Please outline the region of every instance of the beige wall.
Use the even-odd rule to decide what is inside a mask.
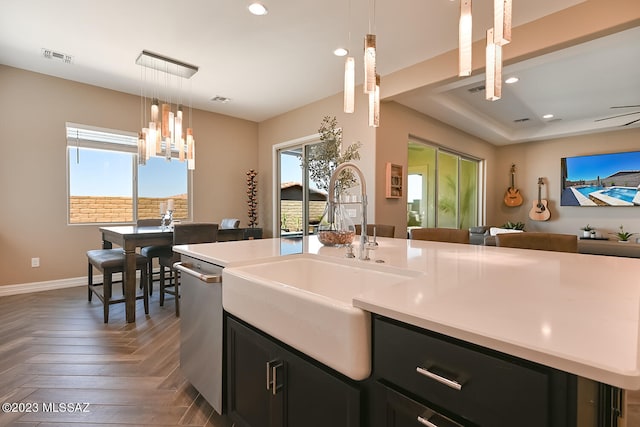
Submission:
[[[580,228],[588,224],[602,232],[615,232],[620,225],[624,225],[625,230],[640,233],[640,208],[622,207],[576,207],[560,206],[561,177],[560,160],[563,157],[622,151],[640,151],[640,129],[622,129],[621,130],[604,133],[571,137],[524,144],[516,144],[499,148],[497,160],[493,168],[496,186],[497,208],[495,214],[491,219],[490,224],[502,224],[508,220],[525,222],[527,230],[581,234]],[[517,164],[516,185],[521,191],[524,201],[520,207],[510,208],[502,204],[502,196],[510,184],[510,164]],[[537,203],[538,191],[537,181],[539,177],[543,177],[542,198],[547,200],[551,217],[548,222],[538,222],[530,220],[528,215],[533,203]]]
[[[0,65],[0,136],[3,153],[0,157],[0,176],[3,205],[0,215],[0,285],[28,283],[86,276],[86,250],[100,247],[101,243],[97,225],[67,225],[66,156],[65,121],[136,132],[140,124],[140,98],[134,96]],[[257,123],[194,110],[193,124],[197,147],[197,165],[193,175],[194,195],[194,221],[219,221],[224,217],[238,217],[246,224],[246,171],[257,166]],[[40,268],[31,268],[31,257],[40,257]]]

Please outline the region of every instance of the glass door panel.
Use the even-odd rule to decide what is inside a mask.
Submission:
[[[438,186],[437,190],[438,194],[438,210],[437,227],[454,228],[458,228],[458,223],[457,219],[459,206],[458,199],[458,157],[449,153],[441,151],[438,152],[438,167],[437,174]]]

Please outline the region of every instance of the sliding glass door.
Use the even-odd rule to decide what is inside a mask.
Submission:
[[[408,145],[408,202],[407,223],[408,227],[433,227],[456,228],[464,229],[477,225],[478,221],[480,203],[479,198],[479,169],[480,162],[476,159],[448,151],[440,147],[418,142],[410,141]]]
[[[327,201],[326,191],[320,189],[309,179],[309,171],[305,169],[301,160],[303,155],[307,157],[310,148],[317,142],[313,142],[284,148],[277,150],[278,168],[278,178],[279,188],[277,192],[277,199],[278,213],[280,220],[280,228],[279,235],[283,237],[288,236],[301,236],[315,233],[322,217]]]

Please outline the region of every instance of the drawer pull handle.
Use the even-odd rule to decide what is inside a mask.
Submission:
[[[436,424],[432,423],[427,419],[421,416],[418,416],[417,419],[418,422],[425,426],[430,427],[438,427]]]
[[[454,380],[446,378],[432,372],[427,369],[420,367],[416,367],[416,371],[420,374],[432,379],[445,385],[456,390],[462,390],[462,384]]]

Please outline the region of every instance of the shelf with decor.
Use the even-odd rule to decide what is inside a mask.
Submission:
[[[403,167],[402,165],[399,165],[388,162],[386,165],[386,198],[402,198],[404,190]]]

